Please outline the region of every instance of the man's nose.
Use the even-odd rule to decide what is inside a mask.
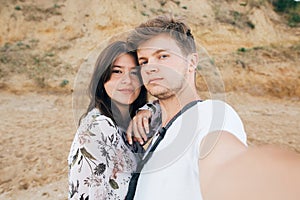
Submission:
[[[146,73],[154,73],[158,71],[158,63],[153,59],[149,60],[151,59],[149,59],[147,64],[141,68],[144,69]]]

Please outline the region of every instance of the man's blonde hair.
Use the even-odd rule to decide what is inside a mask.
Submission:
[[[188,55],[196,52],[196,47],[193,35],[192,35],[190,27],[186,24],[182,18],[176,18],[171,15],[161,15],[149,20],[146,22],[141,24],[132,31],[127,39],[127,41],[132,49],[133,50],[137,50],[140,44],[156,36],[161,34],[166,33],[173,39],[174,39],[184,55]]]

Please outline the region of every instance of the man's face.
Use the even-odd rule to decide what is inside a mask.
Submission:
[[[161,34],[150,39],[140,45],[137,52],[138,56],[139,64],[141,67],[141,72],[144,84],[150,94],[158,98],[163,99],[168,98],[175,95],[180,93],[184,88],[188,84],[186,80],[188,71],[188,63],[185,56],[182,53],[175,40],[166,34]]]

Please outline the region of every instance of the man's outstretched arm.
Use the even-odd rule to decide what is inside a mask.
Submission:
[[[202,193],[205,200],[215,200],[219,199],[230,200],[247,199],[266,200],[270,199],[275,200],[287,199],[292,200],[296,200],[300,199],[300,154],[290,151],[281,149],[278,147],[267,145],[256,147],[250,147],[246,148],[231,134],[223,131],[212,151],[204,158],[199,160],[200,180]],[[209,135],[206,137],[213,137]]]

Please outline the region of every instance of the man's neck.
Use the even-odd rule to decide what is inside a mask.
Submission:
[[[181,99],[179,96],[179,98],[175,96],[172,97],[167,99],[161,99],[159,100],[162,111],[162,126],[164,126],[181,110],[184,106],[193,101],[198,100],[201,98],[196,94],[192,95],[188,96],[190,97],[185,96],[187,97],[182,96]]]

